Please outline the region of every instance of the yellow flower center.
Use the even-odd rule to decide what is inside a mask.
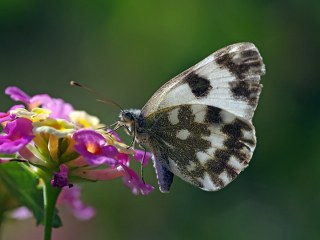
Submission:
[[[97,153],[99,150],[99,148],[96,144],[90,143],[88,145],[87,143],[86,149],[87,147],[87,151],[93,154]]]

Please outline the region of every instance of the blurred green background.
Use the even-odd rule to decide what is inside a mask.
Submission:
[[[83,200],[97,209],[97,215],[92,221],[82,222],[74,219],[67,209],[60,209],[65,227],[54,231],[54,239],[219,239],[320,239],[320,193],[319,189],[320,177],[320,110],[319,56],[320,50],[320,1],[276,1],[272,0],[256,1],[216,1],[202,0],[172,1],[122,0],[116,1],[94,0],[47,1],[27,0],[1,0],[0,5],[0,111],[5,111],[13,104],[3,92],[8,85],[16,85],[30,94],[47,93],[58,98],[62,98],[71,103],[78,109],[83,109],[97,116],[109,125],[117,119],[118,110],[96,102],[93,96],[68,85],[70,80],[75,80],[97,89],[123,106],[141,108],[157,88],[171,78],[216,50],[230,44],[243,41],[253,42],[258,46],[267,68],[267,74],[262,79],[264,87],[254,121],[257,130],[258,144],[249,168],[232,184],[219,192],[203,192],[176,178],[170,194],[162,194],[156,189],[151,195],[144,197],[132,195],[130,190],[124,187],[121,180],[83,184]],[[35,227],[35,220],[7,223],[2,231],[3,239],[41,239],[42,227]],[[147,181],[156,186],[154,169],[150,165],[145,169]]]

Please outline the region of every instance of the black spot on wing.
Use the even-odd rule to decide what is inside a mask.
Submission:
[[[244,100],[250,104],[252,106],[256,106],[257,104],[258,99],[260,91],[261,91],[261,85],[257,82],[256,82],[248,80],[246,81],[239,81],[231,82],[229,83],[230,87],[230,89],[235,99]]]
[[[229,83],[231,92],[232,92],[234,98],[240,100],[248,102],[248,104],[254,107],[257,105],[258,98],[261,91],[261,86],[259,83],[260,79],[256,77],[265,74],[265,70],[264,65],[261,57],[257,49],[252,46],[244,44],[237,47],[231,46],[225,48],[215,53],[215,60],[218,65],[223,69],[228,69],[236,78],[236,80]]]
[[[248,82],[244,81],[239,81],[233,86],[232,86],[231,90],[235,97],[236,96],[242,97],[249,98],[251,93],[250,88],[250,86]]]
[[[235,119],[232,123],[224,125],[221,130],[224,133],[230,138],[234,138],[237,139],[243,137],[243,133],[242,130],[249,131],[253,129],[245,122],[239,119]]]
[[[222,119],[220,113],[221,113],[221,109],[216,107],[210,106],[209,107],[208,105],[207,110],[205,121],[212,124],[218,124],[222,123]]]
[[[249,49],[243,50],[239,49],[238,51],[230,52],[231,48],[226,48],[219,51],[215,54],[216,63],[222,68],[226,68],[234,75],[241,80],[245,78],[249,75],[253,75],[256,74],[260,75],[264,74],[263,63],[261,57],[256,49]]]
[[[251,155],[250,153],[251,151],[250,147],[255,147],[255,142],[254,138],[250,139],[244,138],[244,131],[252,131],[252,127],[244,121],[236,119],[230,123],[225,125],[221,128],[221,132],[227,135],[227,137],[223,143],[224,147],[215,151],[212,159],[208,160],[204,166],[211,178],[213,182],[219,186],[221,186],[218,180],[219,180],[218,176],[225,171],[232,180],[237,177],[238,173],[233,167],[228,165],[230,158],[233,157],[241,163],[246,163],[250,161]]]
[[[199,76],[193,72],[190,72],[184,79],[184,81],[187,82],[193,94],[198,98],[206,97],[209,93],[212,88],[210,81],[204,78]]]
[[[222,172],[226,171],[229,177],[233,180],[238,175],[227,163],[229,160],[232,154],[228,150],[224,149],[217,149],[214,155],[214,159],[209,160],[205,165],[205,167],[211,178],[213,182],[221,188],[225,185],[222,180],[218,177]]]
[[[207,106],[207,110],[204,121],[206,124],[195,122],[195,116],[190,105],[180,105],[166,109],[160,114],[153,119],[149,118],[146,119],[145,127],[151,130],[148,134],[150,135],[148,146],[155,152],[161,153],[161,157],[157,158],[168,170],[174,172],[170,167],[170,162],[175,165],[183,179],[198,187],[203,188],[201,181],[207,173],[214,184],[217,188],[222,188],[226,185],[221,179],[219,175],[224,172],[228,174],[229,179],[232,180],[238,175],[239,171],[228,164],[232,157],[244,166],[248,163],[251,157],[251,150],[255,145],[255,139],[253,133],[251,139],[250,135],[244,135],[245,131],[252,132],[254,127],[248,122],[239,118],[235,118],[232,122],[225,123],[224,118],[225,114],[221,114],[224,110],[211,106]],[[212,148],[211,142],[202,137],[212,134],[208,128],[212,124],[216,124],[217,127],[225,137],[223,145],[220,149],[216,149],[209,159],[204,163],[200,161],[197,156],[197,152],[206,152]],[[179,122],[173,126],[168,119],[168,114],[178,108],[178,116]],[[176,132],[182,129],[187,129],[191,134],[187,139],[183,140],[176,138]]]

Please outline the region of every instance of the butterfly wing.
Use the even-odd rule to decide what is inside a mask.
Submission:
[[[260,83],[260,76],[265,73],[265,67],[259,52],[253,43],[238,43],[226,47],[215,52],[200,62],[169,81],[165,84],[154,94],[143,108],[142,113],[145,117],[162,109],[174,106],[186,104],[201,104],[218,107],[244,119],[251,121],[257,105],[262,86]]]
[[[161,192],[168,192],[173,178],[172,173],[200,188],[209,191],[215,191],[224,187],[237,177],[242,170],[247,167],[250,160],[256,144],[255,131],[251,122],[219,108],[200,104],[185,104],[162,109],[157,112],[152,114],[145,118],[145,128],[149,137],[149,144],[148,144],[155,156],[155,165]]]

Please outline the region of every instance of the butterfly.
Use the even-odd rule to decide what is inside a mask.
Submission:
[[[129,135],[133,136],[135,142],[150,149],[154,156],[154,164],[161,193],[169,191],[175,175],[201,189],[208,191],[216,191],[226,186],[232,181],[248,166],[256,145],[255,129],[252,123],[252,117],[257,106],[262,87],[260,83],[260,77],[265,74],[265,66],[258,50],[253,43],[237,43],[218,50],[201,61],[183,72],[166,83],[158,90],[153,95],[141,110],[134,109],[122,110],[119,116],[118,124],[126,128]]]

